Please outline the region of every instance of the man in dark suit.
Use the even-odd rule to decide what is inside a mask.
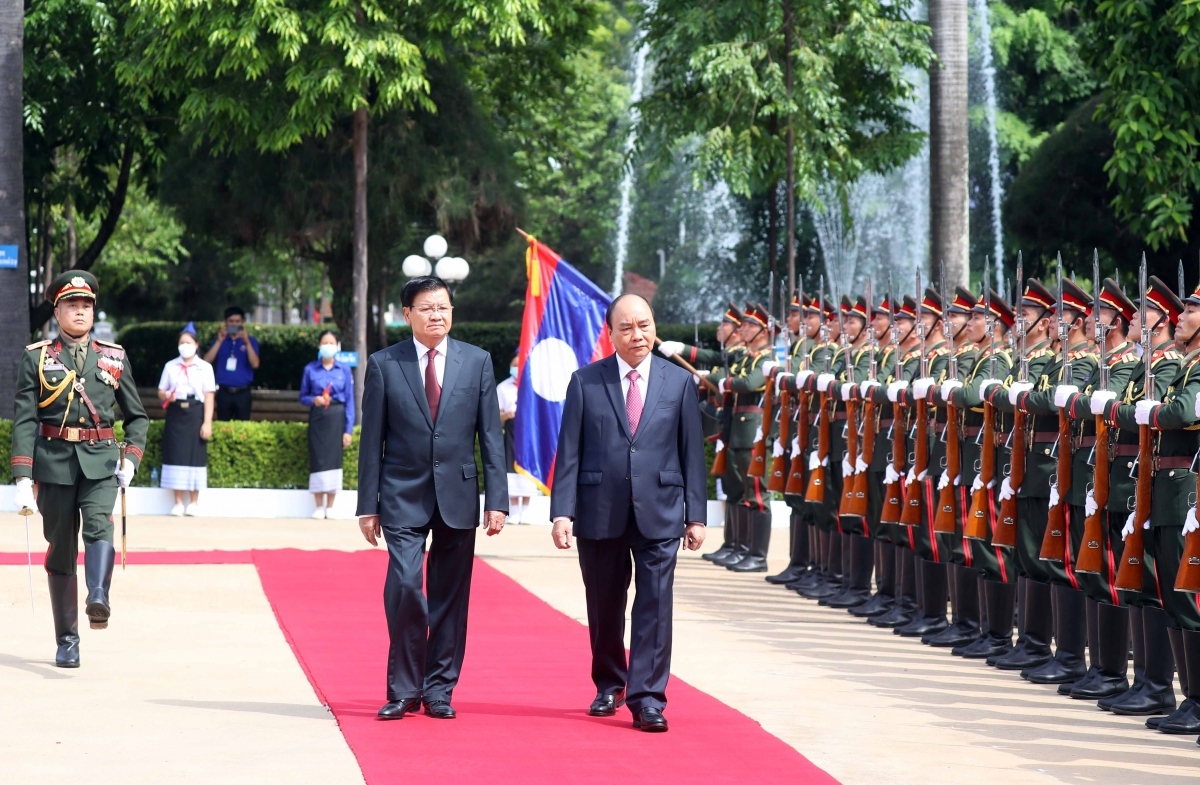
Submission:
[[[575,371],[569,383],[558,445],[551,504],[554,542],[559,549],[569,548],[573,529],[585,588],[592,656],[592,677],[599,693],[588,711],[594,716],[610,716],[626,702],[634,717],[633,727],[654,733],[668,730],[663,713],[670,667],[674,571],[681,536],[689,550],[698,550],[704,541],[706,513],[706,479],[703,431],[695,383],[689,373],[651,354],[655,336],[654,316],[648,302],[636,295],[625,295],[614,299],[605,318],[616,354]],[[623,643],[626,600],[632,573],[637,576],[628,664]]]
[[[357,515],[364,537],[374,546],[382,534],[390,556],[384,596],[390,641],[386,705],[378,712],[379,719],[400,719],[424,705],[426,714],[443,720],[456,717],[450,702],[465,653],[469,593],[479,512],[479,492],[474,446],[478,436],[484,476],[486,523],[489,537],[502,531],[508,507],[504,451],[491,359],[486,350],[448,338],[452,320],[452,295],[443,280],[430,276],[411,279],[402,290],[403,313],[413,332],[413,340],[404,340],[369,357],[363,392]],[[433,533],[428,562],[427,599],[422,590],[426,537]]]

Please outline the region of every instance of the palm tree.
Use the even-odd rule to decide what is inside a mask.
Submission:
[[[940,266],[944,264],[947,286],[969,283],[968,138],[968,0],[928,0],[928,17],[932,35],[931,44],[938,59],[930,71],[930,164],[931,280],[937,280]]]
[[[16,388],[16,371],[23,349],[29,338],[29,274],[26,241],[23,170],[23,46],[24,6],[20,0],[4,0],[0,5],[0,245],[17,247],[17,265],[15,269],[0,266],[0,358],[0,417],[12,419]]]

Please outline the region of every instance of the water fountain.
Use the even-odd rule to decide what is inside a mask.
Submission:
[[[629,117],[629,129],[624,149],[626,163],[619,190],[620,198],[617,226],[617,231],[613,286],[611,292],[613,297],[620,295],[623,289],[624,272],[628,256],[630,215],[632,207],[632,193],[635,177],[632,155],[636,147],[639,116],[637,105],[643,94],[648,46],[643,40],[639,45],[634,58],[634,69]]]
[[[996,121],[996,100],[995,71],[992,52],[992,35],[987,0],[972,0],[978,33],[977,40],[981,56],[981,74],[983,78],[985,118],[988,143],[988,164],[992,227],[994,246],[992,258],[1001,262],[996,265],[996,287],[1001,290],[1003,270],[1003,230],[1001,218],[1002,184],[1000,179],[998,135]]]

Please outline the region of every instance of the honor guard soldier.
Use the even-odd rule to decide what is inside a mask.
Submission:
[[[1185,525],[1196,529],[1195,505],[1197,486],[1194,460],[1200,448],[1200,288],[1186,299],[1186,310],[1178,319],[1175,344],[1186,354],[1160,401],[1144,400],[1116,407],[1116,418],[1123,429],[1148,426],[1157,434],[1151,512],[1144,538],[1148,583],[1156,583],[1168,621],[1167,632],[1185,699],[1169,716],[1147,720],[1147,725],[1169,734],[1200,734],[1200,613],[1194,593],[1177,590],[1177,575],[1183,558]],[[1177,305],[1160,288],[1152,286],[1148,298],[1172,309]],[[1170,684],[1169,671],[1164,669],[1166,684]]]
[[[98,284],[92,273],[71,269],[55,279],[46,291],[59,325],[59,337],[28,345],[19,366],[12,440],[12,470],[17,483],[17,509],[42,512],[44,535],[49,544],[45,560],[57,643],[56,666],[79,667],[77,560],[80,528],[85,546],[86,614],[93,629],[106,628],[110,615],[109,591],[115,556],[112,515],[119,487],[127,487],[143,455],[149,421],[138,396],[129,361],[120,345],[91,338]],[[119,445],[114,434],[115,406],[123,412],[125,445]]]

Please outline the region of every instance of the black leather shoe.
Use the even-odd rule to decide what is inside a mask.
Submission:
[[[776,585],[785,585],[799,579],[807,570],[806,566],[802,565],[789,565],[785,570],[780,573],[766,577],[764,581]]]
[[[647,732],[666,732],[668,729],[668,724],[660,709],[654,708],[646,708],[634,716],[633,724],[633,728]]]
[[[1157,729],[1162,732],[1177,735],[1194,735],[1200,732],[1200,704],[1190,699],[1185,699],[1176,710],[1157,724]]]
[[[437,719],[455,719],[457,714],[449,702],[442,700],[436,700],[425,703],[424,710],[424,715]]]
[[[589,716],[603,717],[613,716],[617,709],[625,705],[625,701],[626,693],[624,689],[614,694],[609,694],[599,693],[588,709]]]
[[[864,604],[846,609],[850,615],[860,618],[868,618],[881,615],[889,610],[894,599],[889,595],[877,593]]]
[[[724,545],[716,551],[704,554],[700,557],[707,561],[714,562],[719,559],[723,559],[731,554],[735,547],[731,544],[729,545]]]
[[[382,707],[377,714],[377,719],[384,720],[396,720],[403,719],[406,714],[415,712],[420,708],[421,702],[421,698],[408,698],[389,702]]]

